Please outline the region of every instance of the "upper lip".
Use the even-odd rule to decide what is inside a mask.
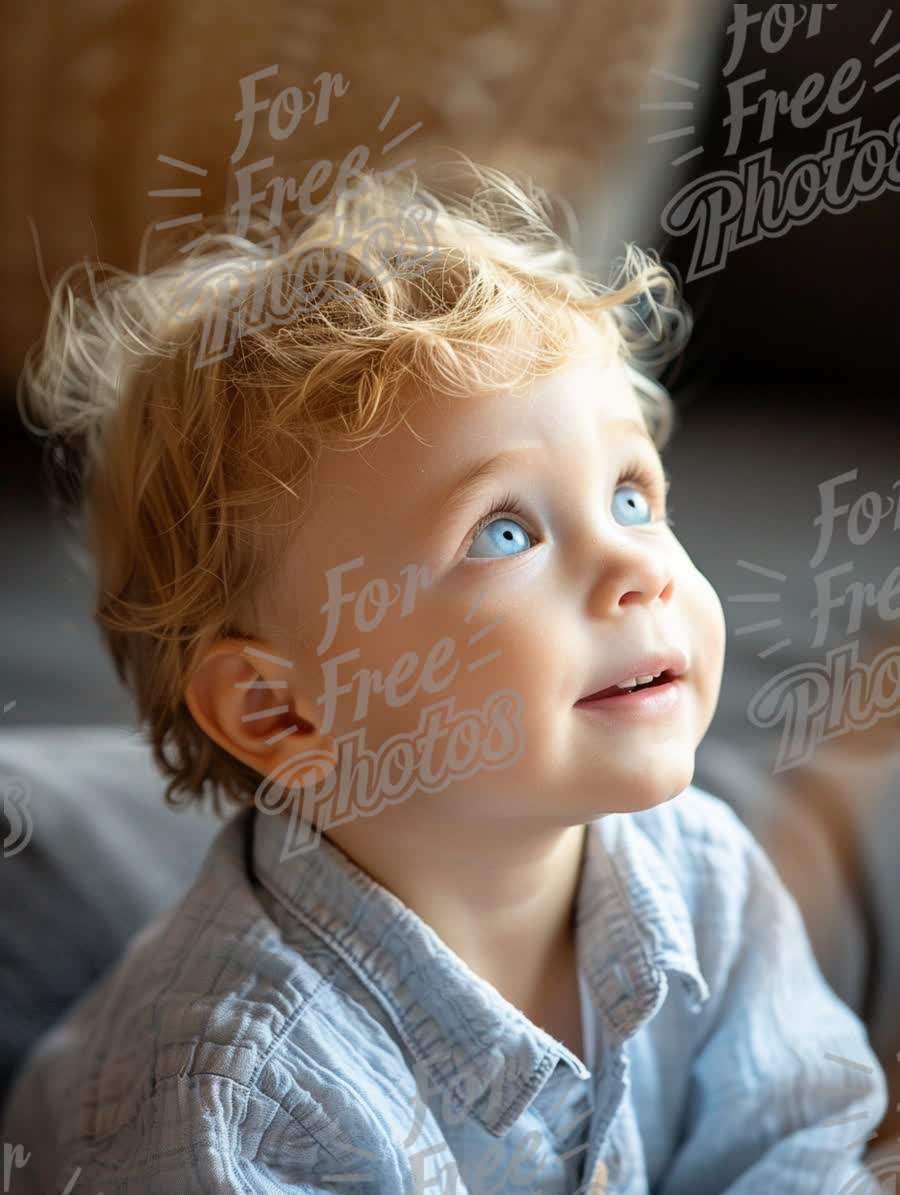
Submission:
[[[665,649],[660,651],[650,652],[632,657],[630,661],[608,669],[605,676],[596,683],[592,682],[591,687],[579,700],[584,701],[613,686],[639,676],[654,675],[667,671],[674,678],[682,676],[687,668],[687,660],[685,654],[678,649]]]

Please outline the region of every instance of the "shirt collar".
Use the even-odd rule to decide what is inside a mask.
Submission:
[[[495,1136],[514,1123],[562,1059],[582,1079],[591,1073],[564,1044],[537,1026],[478,975],[409,907],[365,872],[325,835],[320,836],[312,849],[296,850],[297,832],[287,816],[253,808],[250,817],[254,873],[284,908],[281,928],[290,944],[292,919],[329,944],[379,1001],[417,1062],[417,1081],[433,1092],[449,1092],[457,1113],[462,1107]],[[588,824],[576,908],[576,953],[609,1047],[628,1038],[657,1010],[668,990],[664,971],[677,972],[695,1009],[710,996],[698,964],[692,925],[677,878],[665,857],[626,815],[612,813]]]

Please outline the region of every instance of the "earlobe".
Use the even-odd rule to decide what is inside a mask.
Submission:
[[[217,641],[207,652],[185,689],[184,698],[195,721],[213,741],[264,777],[277,773],[286,762],[308,752],[318,761],[303,778],[304,784],[316,785],[328,774],[322,759],[336,755],[332,737],[320,734],[315,723],[305,717],[298,707],[304,699],[297,689],[297,678],[289,662],[284,661],[273,651],[263,651],[260,645],[242,639],[226,638]]]

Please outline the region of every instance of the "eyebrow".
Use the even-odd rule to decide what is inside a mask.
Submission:
[[[524,446],[520,448],[505,450],[482,462],[477,462],[470,467],[457,482],[447,499],[440,506],[438,512],[441,516],[449,516],[464,507],[469,500],[490,480],[502,473],[517,466],[527,454]],[[655,446],[653,439],[644,423],[631,417],[608,421],[606,428],[641,436]]]

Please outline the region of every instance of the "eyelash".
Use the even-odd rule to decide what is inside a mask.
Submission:
[[[470,537],[468,547],[498,514],[511,514],[525,519],[525,513],[519,501],[511,492],[508,492],[498,500],[494,502],[489,510],[477,523]]]
[[[664,504],[669,488],[669,478],[663,473],[664,482],[660,483],[659,472],[650,468],[642,459],[634,459],[624,470],[618,481],[618,486],[628,483],[632,484],[643,489],[651,500],[651,504]]]
[[[617,483],[617,488],[625,484],[631,484],[644,490],[653,505],[664,502],[669,486],[669,480],[666,476],[664,485],[660,484],[658,474],[647,466],[644,461],[635,459],[623,468]],[[491,521],[499,515],[514,515],[520,518],[526,517],[523,507],[513,493],[508,492],[492,504],[491,508],[477,523],[472,533],[468,546],[472,543]],[[671,526],[671,519],[664,513],[662,521]]]

